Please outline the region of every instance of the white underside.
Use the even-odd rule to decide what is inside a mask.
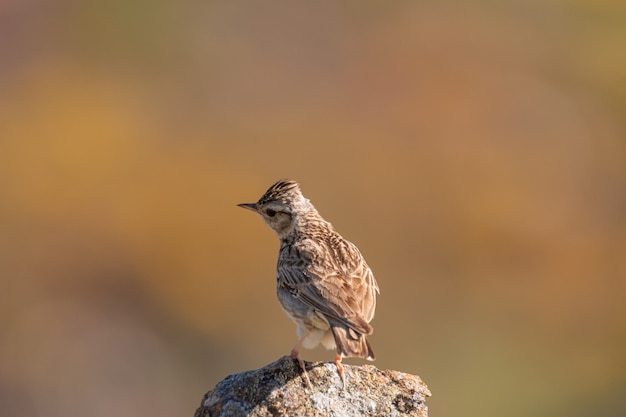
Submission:
[[[302,346],[308,349],[312,349],[316,347],[321,344],[324,348],[330,350],[334,350],[336,347],[335,341],[331,329],[323,330],[319,329],[315,329],[310,331],[308,336],[302,341]],[[297,333],[299,339],[308,331],[305,327],[297,326]]]

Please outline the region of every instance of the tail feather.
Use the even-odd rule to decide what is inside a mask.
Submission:
[[[357,332],[352,329],[341,326],[331,326],[336,345],[337,353],[343,357],[355,357],[364,358],[370,360],[374,360],[375,356],[370,344],[365,335]]]

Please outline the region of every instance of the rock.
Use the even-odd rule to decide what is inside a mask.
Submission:
[[[311,416],[357,417],[362,416],[412,416],[427,417],[427,407],[424,399],[431,395],[425,383],[417,376],[390,370],[380,370],[371,365],[359,366],[344,365],[346,380],[345,391],[334,363],[315,363],[305,362],[311,382],[312,388],[307,386],[297,361],[288,355],[260,369],[231,375],[217,384],[215,388],[208,392],[203,399],[200,407],[196,410],[195,417],[224,417]]]

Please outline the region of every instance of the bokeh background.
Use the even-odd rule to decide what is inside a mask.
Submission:
[[[260,367],[289,352],[296,332],[275,301],[274,274],[278,240],[260,219],[234,205],[254,201],[277,179],[296,179],[321,213],[362,250],[382,287],[371,340],[378,357],[376,366],[421,375],[434,393],[428,403],[432,417],[626,415],[626,2],[605,0],[532,1],[277,1],[3,0],[0,4],[0,413],[4,416],[191,416],[205,392],[229,374]],[[308,360],[332,360],[334,354],[317,349],[303,354]]]

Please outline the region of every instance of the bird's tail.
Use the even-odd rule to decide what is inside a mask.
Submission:
[[[357,332],[350,328],[339,326],[331,326],[336,345],[337,353],[343,357],[357,357],[372,360],[376,359],[374,353],[365,335]]]

